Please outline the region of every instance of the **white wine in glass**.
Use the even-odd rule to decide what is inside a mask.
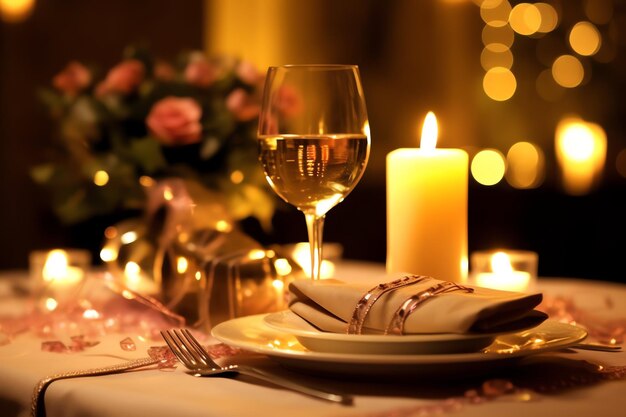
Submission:
[[[327,212],[349,194],[361,178],[368,161],[370,149],[369,123],[358,68],[352,65],[288,65],[268,68],[259,124],[259,158],[270,186],[284,200],[304,213],[307,225],[309,242],[311,250],[311,279],[319,280],[322,258],[322,239],[324,219]]]

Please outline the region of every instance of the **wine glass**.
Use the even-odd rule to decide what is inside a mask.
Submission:
[[[284,200],[305,214],[311,253],[311,268],[310,275],[313,280],[319,280],[322,257],[322,237],[325,214],[349,194],[361,178],[368,161],[370,149],[370,136],[367,112],[358,67],[354,65],[286,65],[268,68],[258,128],[259,158],[263,166],[266,178],[274,191]]]

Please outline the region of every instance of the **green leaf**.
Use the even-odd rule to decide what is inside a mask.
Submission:
[[[130,144],[129,151],[133,158],[142,168],[147,173],[153,173],[166,166],[166,163],[159,143],[153,138],[149,136],[147,137],[133,140]]]

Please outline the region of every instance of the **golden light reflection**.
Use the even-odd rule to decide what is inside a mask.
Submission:
[[[309,242],[296,243],[292,256],[293,260],[302,268],[306,276],[310,278],[311,264],[311,256]],[[324,279],[330,278],[334,277],[335,267],[334,263],[326,259],[323,259],[320,266],[320,278]]]
[[[189,263],[186,257],[180,256],[178,257],[177,258],[176,267],[178,274],[183,274],[188,271]]]
[[[134,231],[130,231],[123,233],[120,239],[123,244],[128,244],[132,243],[136,241],[138,237],[137,233]]]
[[[103,247],[105,248],[102,248],[99,254],[101,260],[105,262],[110,262],[116,260],[118,254],[117,250],[107,247]]]
[[[45,306],[48,311],[53,311],[58,307],[58,303],[54,298],[48,297],[50,298],[46,298],[45,302]]]
[[[555,81],[560,85],[567,88],[574,88],[582,83],[584,76],[584,69],[582,64],[579,59],[572,55],[561,55],[552,63],[552,75]]]
[[[557,161],[560,167],[563,186],[566,192],[573,195],[584,195],[592,189],[602,175],[606,156],[607,141],[605,132],[599,125],[587,122],[578,118],[567,118],[558,123],[555,136],[555,148]]]
[[[83,312],[83,318],[88,319],[96,319],[100,318],[100,314],[97,310],[93,309],[88,309]]]
[[[98,186],[102,186],[106,185],[109,181],[109,175],[106,171],[102,170],[98,170],[94,175],[93,180],[94,184]]]
[[[231,173],[230,178],[231,182],[235,184],[239,184],[244,181],[244,176],[243,172],[239,170],[236,170]]]
[[[596,54],[599,50],[601,46],[601,35],[597,28],[591,22],[579,22],[574,25],[569,34],[569,43],[573,50],[579,54],[585,56],[590,56]]]
[[[521,3],[513,7],[509,16],[509,23],[514,31],[522,35],[531,35],[537,32],[541,26],[542,16],[538,8],[534,4],[526,3]]]
[[[545,176],[545,157],[543,151],[535,144],[528,142],[516,142],[509,150],[506,157],[507,161],[506,166],[505,176],[508,183],[515,188],[522,189],[529,189],[538,187],[542,183]]]
[[[292,272],[292,268],[288,260],[284,258],[279,258],[274,261],[274,266],[278,275],[283,276],[287,276]]]
[[[506,166],[504,156],[500,151],[493,149],[486,149],[477,153],[472,160],[470,170],[474,179],[480,184],[488,186],[494,185],[500,182],[504,176]]]
[[[511,98],[515,93],[517,86],[515,75],[509,69],[502,67],[496,67],[488,70],[483,79],[483,89],[486,95],[490,98],[497,101],[505,101]]]
[[[480,13],[481,17],[486,24],[491,26],[498,27],[506,26],[508,23],[509,16],[512,9],[511,5],[508,0],[484,0],[480,6]]]
[[[232,230],[232,226],[228,221],[224,220],[219,220],[216,224],[215,226],[217,231],[227,233],[225,232],[229,232]]]
[[[488,70],[495,67],[500,67],[510,69],[513,64],[513,55],[510,49],[505,44],[489,44],[482,51],[480,59],[483,69]]]
[[[142,176],[139,178],[139,182],[142,186],[146,187],[150,187],[154,185],[155,183],[154,179],[148,176]]]
[[[284,288],[284,283],[282,280],[278,279],[274,279],[272,282],[272,286],[277,290],[282,291]]]
[[[168,187],[166,187],[163,191],[163,197],[166,201],[170,201],[174,198],[173,191]]]
[[[265,251],[258,249],[254,250],[251,250],[248,254],[248,258],[251,260],[260,260],[266,257],[266,255]]]
[[[137,284],[140,280],[140,276],[141,270],[139,266],[136,262],[127,262],[124,269],[124,273],[126,278],[127,283],[131,284]],[[132,285],[128,286],[132,288]]]

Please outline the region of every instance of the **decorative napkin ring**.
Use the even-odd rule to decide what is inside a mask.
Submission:
[[[388,292],[404,286],[410,285],[428,280],[433,278],[426,276],[410,275],[390,282],[379,284],[371,289],[360,299],[356,305],[350,321],[347,328],[347,334],[361,334],[363,325],[366,317],[375,302],[384,294]]]
[[[419,306],[432,297],[439,294],[458,291],[462,291],[470,293],[474,292],[473,288],[462,286],[452,282],[443,282],[419,292],[413,295],[401,304],[394,314],[389,324],[385,330],[385,334],[402,335],[405,322],[409,315],[415,311]]]

